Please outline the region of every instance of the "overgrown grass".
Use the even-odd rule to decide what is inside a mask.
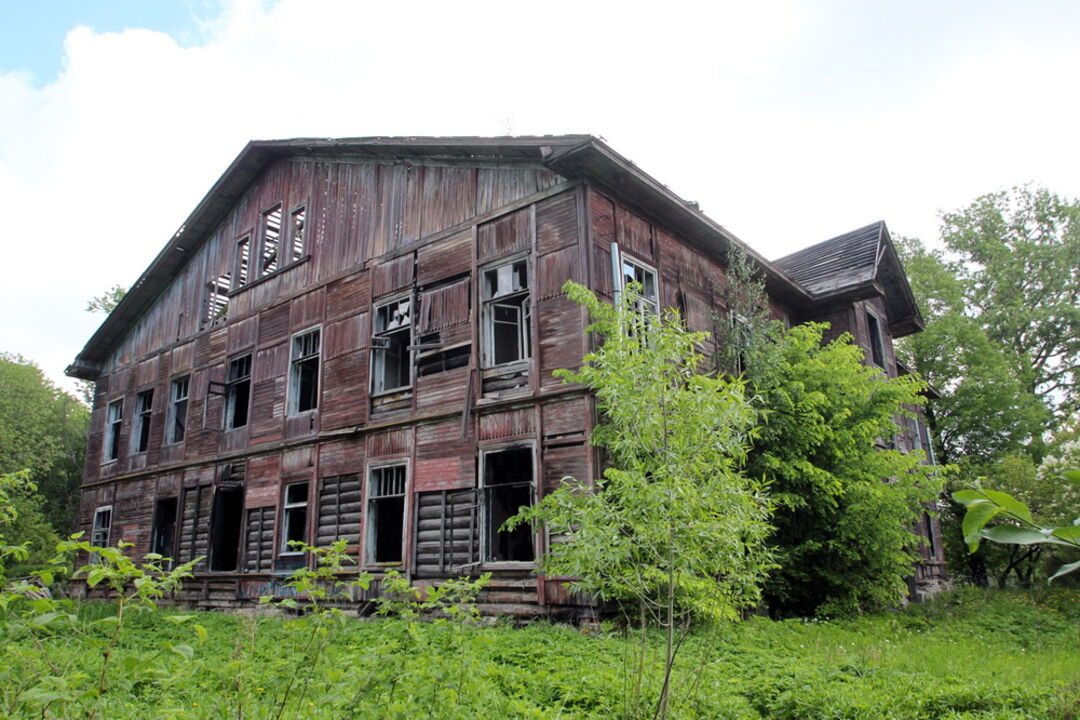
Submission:
[[[121,668],[102,702],[98,718],[610,718],[627,716],[627,668],[638,646],[615,629],[586,633],[570,627],[538,623],[526,627],[417,623],[394,619],[342,623],[315,672],[297,662],[299,635],[286,619],[200,613],[193,621],[206,628],[205,640],[196,638],[191,623],[171,624],[163,616],[179,613],[169,608],[135,614],[113,661]],[[1043,594],[960,592],[898,612],[834,622],[770,621],[760,617],[715,631],[700,629],[687,640],[680,654],[673,716],[682,718],[791,719],[1080,719],[1080,595],[1075,589]],[[9,631],[0,650],[0,717],[67,717],[36,688],[56,677],[93,676],[100,664],[98,651],[88,639],[51,625],[36,635]],[[111,609],[101,603],[83,603],[77,609],[82,617],[105,617]],[[306,679],[283,707],[283,687],[296,675]],[[660,679],[659,664],[645,681],[656,686]]]

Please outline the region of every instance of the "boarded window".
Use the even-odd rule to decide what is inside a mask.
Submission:
[[[524,446],[486,452],[483,456],[483,472],[484,560],[494,562],[531,562],[534,558],[533,532],[530,525],[525,523],[510,531],[500,529],[505,521],[517,513],[522,506],[531,506],[534,490],[533,451],[531,447]]]
[[[320,355],[320,329],[314,329],[294,336],[291,351],[290,378],[290,413],[306,412],[317,408],[318,402]]]
[[[284,499],[282,510],[282,528],[279,549],[280,554],[302,554],[302,550],[289,543],[307,543],[308,494],[309,482],[291,483],[285,486]]]
[[[345,539],[351,547],[358,544],[361,515],[361,482],[359,474],[354,473],[345,475],[323,478],[320,492],[316,544],[325,547],[340,538]]]
[[[184,489],[181,504],[180,540],[177,561],[188,562],[198,557],[205,557],[208,549],[207,544],[211,506],[211,485],[206,484]]]
[[[154,391],[150,389],[140,393],[136,397],[136,413],[134,435],[134,453],[143,453],[147,451],[149,444]]]
[[[381,393],[410,387],[412,382],[410,345],[412,336],[412,301],[410,297],[396,299],[376,307],[372,343],[373,352],[372,371],[372,393]]]
[[[246,426],[248,422],[251,391],[251,374],[252,356],[248,354],[232,359],[229,363],[226,388],[225,417],[225,429],[229,430]]]
[[[521,361],[530,357],[531,305],[530,301],[528,267],[527,261],[523,259],[486,270],[482,273],[483,311],[483,367],[490,367]]]
[[[109,404],[107,408],[106,428],[103,452],[103,457],[106,462],[118,459],[123,413],[123,399],[119,399]]]
[[[375,468],[371,469],[368,490],[367,533],[368,561],[376,563],[400,563],[403,558],[404,532],[404,519],[407,467],[403,464]]]
[[[184,441],[186,435],[187,413],[189,395],[190,375],[172,380],[170,391],[170,402],[168,418],[166,425],[166,443],[178,443]]]
[[[275,271],[281,266],[280,251],[282,208],[279,204],[262,214],[261,228],[260,265],[260,275],[265,275]]]
[[[478,564],[480,543],[478,491],[473,489],[454,491],[441,491],[420,493],[416,495],[417,517],[415,544],[415,571],[418,576],[443,577],[460,575],[469,568]]]
[[[273,553],[274,507],[261,507],[248,510],[246,524],[244,550],[244,571],[249,572],[266,572],[272,570]]]

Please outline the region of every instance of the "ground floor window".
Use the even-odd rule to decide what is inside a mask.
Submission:
[[[155,503],[154,521],[151,544],[151,552],[160,555],[164,558],[172,559],[176,557],[175,550],[175,535],[178,507],[178,499],[174,497],[159,498]]]
[[[279,548],[280,554],[299,554],[303,552],[290,544],[290,542],[307,542],[308,482],[286,484],[282,514],[282,527],[280,544]]]
[[[529,445],[484,452],[482,465],[483,479],[482,496],[485,533],[484,538],[484,560],[491,562],[531,562],[535,557],[533,529],[527,524],[519,526],[512,531],[501,530],[503,523],[518,512],[521,507],[531,505],[534,492],[534,475],[533,448]]]
[[[237,571],[239,562],[239,552],[244,516],[244,491],[242,487],[220,487],[216,490],[211,519],[210,548],[210,571]]]
[[[404,464],[371,468],[368,492],[367,533],[368,561],[375,563],[399,563],[403,560],[405,505],[407,468]]]

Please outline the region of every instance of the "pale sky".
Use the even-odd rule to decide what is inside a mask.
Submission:
[[[361,2],[357,0],[188,0],[169,2],[134,0],[0,1],[0,191],[8,230],[0,234],[0,349],[30,357],[67,388],[62,372],[103,319],[83,311],[87,300],[115,283],[130,286],[249,139],[386,135],[480,135],[590,133],[605,138],[613,147],[771,259],[882,218],[895,233],[935,240],[940,211],[959,208],[981,194],[1023,183],[1036,183],[1068,197],[1080,196],[1080,92],[1080,2],[873,2],[866,0],[740,2]]]

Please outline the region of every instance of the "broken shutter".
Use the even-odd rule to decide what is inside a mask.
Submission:
[[[359,543],[361,515],[361,482],[360,475],[355,473],[345,475],[323,478],[319,497],[316,545],[327,546],[339,538],[345,538],[354,553]]]
[[[272,570],[275,508],[271,506],[249,509],[247,513],[244,547],[244,557],[243,568],[245,572],[267,572]]]
[[[419,493],[416,497],[416,541],[414,545],[414,565],[417,576],[453,576],[467,573],[479,563],[479,491],[475,489]]]
[[[184,489],[181,525],[181,532],[178,559],[181,563],[193,561],[197,556],[205,558],[195,567],[196,570],[205,570],[205,561],[208,551],[208,539],[210,522],[212,485],[205,484]]]

